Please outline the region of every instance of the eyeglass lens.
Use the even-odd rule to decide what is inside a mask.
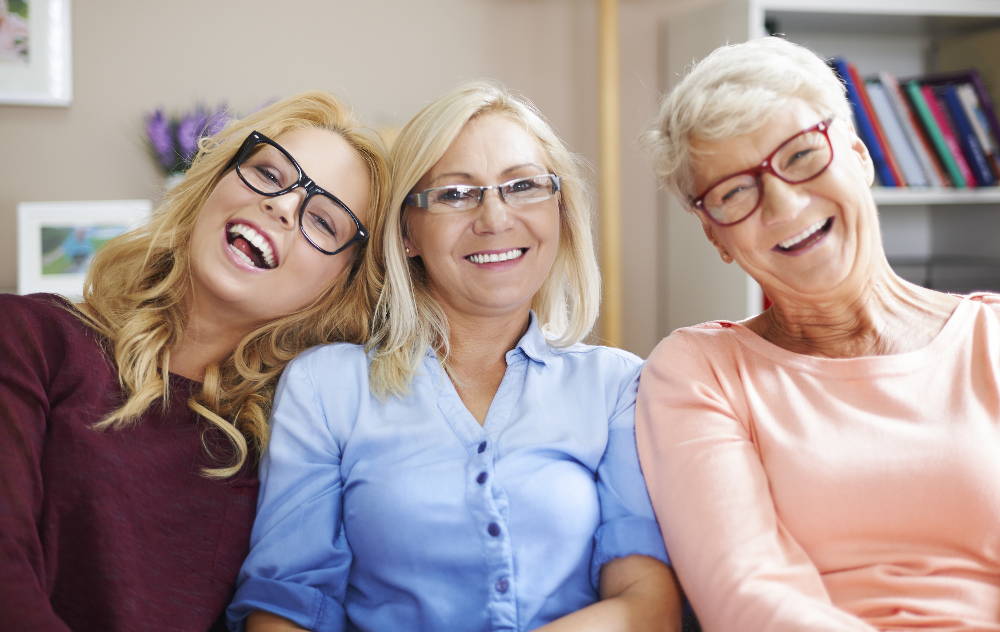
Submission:
[[[468,210],[479,206],[489,189],[497,188],[503,201],[513,206],[522,206],[547,200],[554,196],[557,190],[554,177],[550,174],[543,174],[509,181],[498,185],[488,186],[451,185],[428,190],[427,205],[430,210]]]
[[[355,222],[346,209],[324,193],[311,193],[300,209],[300,227],[307,239],[322,250],[332,252],[343,247],[353,239],[358,231]],[[299,169],[289,157],[272,145],[261,142],[238,162],[237,171],[250,188],[264,195],[274,195],[294,187],[300,181]]]
[[[796,135],[781,145],[771,159],[769,170],[786,182],[794,184],[808,180],[818,175],[829,165],[832,155],[832,149],[825,134],[818,130],[810,130]],[[703,196],[703,206],[713,219],[724,224],[737,222],[753,211],[759,203],[762,185],[759,171],[755,173],[742,173],[720,182]]]

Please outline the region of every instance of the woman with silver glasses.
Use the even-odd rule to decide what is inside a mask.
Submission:
[[[919,287],[899,278],[887,263],[872,195],[873,160],[853,129],[843,85],[822,60],[808,50],[776,37],[720,48],[699,63],[665,99],[652,136],[663,181],[697,214],[708,238],[725,262],[736,262],[759,283],[773,304],[765,312],[741,322],[718,321],[677,330],[659,344],[642,372],[637,417],[639,452],[652,499],[683,587],[706,631],[1000,630],[1000,295],[951,295]]]
[[[5,630],[69,631],[224,629],[223,615],[248,546],[257,493],[256,461],[266,440],[270,402],[278,376],[289,359],[306,347],[333,340],[366,340],[373,296],[371,264],[362,251],[369,230],[378,233],[387,192],[388,170],[380,141],[366,134],[346,108],[330,96],[316,92],[291,97],[230,125],[205,143],[183,181],[172,190],[146,226],[109,242],[96,256],[88,274],[82,302],[74,304],[55,295],[0,296],[0,620]]]
[[[262,494],[250,552],[230,615],[234,629],[261,630],[564,630],[677,630],[678,597],[638,467],[633,434],[634,383],[640,360],[623,351],[580,344],[596,318],[599,284],[589,224],[589,202],[576,160],[532,107],[491,83],[465,85],[426,107],[402,129],[392,149],[393,189],[381,254],[385,275],[369,348],[335,344],[306,353],[289,365],[276,398],[271,447],[262,464]]]

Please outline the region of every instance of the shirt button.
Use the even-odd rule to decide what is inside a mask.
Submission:
[[[481,454],[482,453],[484,452],[487,446],[487,442],[483,441],[478,445],[477,452]]]
[[[493,522],[488,525],[487,531],[490,536],[496,537],[500,535],[500,528],[498,524]]]
[[[485,472],[480,472],[477,477],[476,479],[477,483],[481,485],[485,483],[488,477],[487,473]]]
[[[501,578],[495,583],[495,587],[496,591],[502,594],[507,592],[509,589],[509,582],[507,578]]]

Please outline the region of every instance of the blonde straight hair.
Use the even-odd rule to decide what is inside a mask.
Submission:
[[[169,396],[170,348],[179,340],[186,322],[185,306],[190,290],[190,240],[195,221],[208,196],[228,169],[239,146],[253,129],[273,138],[298,128],[322,128],[339,134],[356,150],[368,167],[370,184],[370,211],[367,226],[376,240],[381,233],[388,192],[388,167],[382,142],[377,135],[361,127],[351,112],[331,95],[321,92],[308,92],[282,100],[228,126],[213,137],[202,141],[199,153],[182,181],[169,192],[147,225],[112,240],[99,252],[87,274],[82,303],[76,305],[80,318],[106,340],[106,350],[115,363],[126,400],[96,425],[97,430],[121,429],[135,423],[158,398],[165,407]],[[188,400],[189,407],[227,438],[233,449],[233,457],[203,471],[207,476],[221,478],[234,475],[266,445],[271,402],[278,377],[289,359],[308,347],[331,341],[365,342],[368,337],[376,277],[368,251],[361,250],[350,267],[308,306],[265,324],[245,335],[231,355],[221,363],[207,367],[201,389]],[[203,437],[206,452],[210,443]]]
[[[426,106],[404,126],[394,142],[390,157],[392,187],[383,238],[375,248],[384,268],[369,347],[373,357],[370,370],[371,388],[379,396],[406,394],[422,357],[431,348],[446,367],[449,350],[449,327],[443,311],[430,291],[426,271],[420,259],[407,257],[404,247],[404,200],[418,182],[439,160],[471,119],[488,114],[501,114],[518,123],[537,140],[546,159],[545,167],[561,178],[560,207],[560,244],[551,272],[531,303],[551,345],[565,347],[580,341],[591,331],[599,311],[600,279],[591,231],[592,199],[583,176],[583,162],[570,152],[533,105],[493,82],[479,81],[465,84]]]

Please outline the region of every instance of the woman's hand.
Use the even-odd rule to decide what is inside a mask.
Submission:
[[[674,632],[681,630],[681,598],[679,586],[671,568],[659,560],[641,555],[633,555],[622,558],[615,558],[601,568],[600,585],[601,600],[587,607],[565,616],[538,629],[542,632],[637,632],[641,631]]]
[[[264,611],[255,611],[247,617],[245,629],[246,632],[289,632],[307,630],[303,628],[280,616]]]

